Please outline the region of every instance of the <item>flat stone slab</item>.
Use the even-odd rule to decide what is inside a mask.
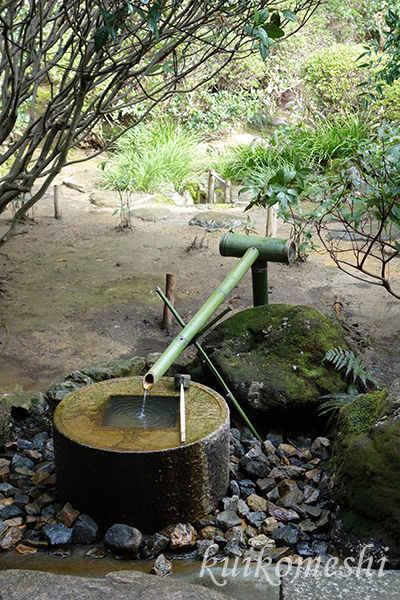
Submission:
[[[230,597],[217,591],[177,581],[170,578],[163,578],[134,571],[123,571],[108,573],[104,578],[89,578],[66,575],[58,575],[39,571],[19,570],[0,571],[0,600],[48,600],[52,598],[59,600],[201,600],[230,600]]]
[[[223,212],[207,211],[198,214],[189,221],[189,226],[196,226],[211,229],[228,229],[234,227],[238,227],[247,223],[247,219],[237,215],[230,215]]]
[[[362,569],[358,570],[354,567],[351,571],[343,567],[335,568],[321,565],[317,570],[311,567],[309,571],[303,568],[297,571],[294,566],[288,574],[283,577],[280,600],[400,600],[400,572],[389,570],[380,572],[375,570]]]

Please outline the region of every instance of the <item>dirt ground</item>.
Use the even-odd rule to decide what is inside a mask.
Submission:
[[[97,160],[68,167],[55,183],[67,182],[84,186],[84,193],[62,184],[63,219],[54,220],[53,190],[38,204],[33,220],[25,221],[21,234],[11,240],[0,251],[0,392],[46,390],[51,384],[62,379],[71,371],[101,360],[130,357],[164,350],[181,329],[175,323],[169,333],[161,329],[163,305],[155,290],[157,285],[164,289],[166,273],[175,273],[177,277],[176,307],[182,318],[188,321],[238,262],[236,258],[220,257],[218,246],[222,231],[212,232],[187,225],[191,217],[207,209],[206,205],[185,207],[155,204],[149,197],[137,197],[136,206],[158,206],[158,220],[145,221],[133,217],[131,230],[117,231],[118,215],[113,215],[117,201],[115,197],[103,202],[98,192],[96,205],[91,200],[99,178]],[[364,358],[376,372],[381,381],[387,382],[400,375],[400,303],[381,288],[360,282],[340,272],[325,256],[312,256],[306,262],[291,266],[269,263],[269,296],[272,303],[308,304],[328,315],[340,314],[356,342],[363,348]],[[247,273],[222,306],[231,304],[236,312],[252,305],[251,274]],[[250,216],[259,234],[263,234],[265,227],[265,211],[252,210]],[[11,212],[0,216],[0,234],[9,226]],[[278,226],[278,237],[287,237],[290,231],[283,225]],[[243,208],[229,209],[229,214],[241,214]]]

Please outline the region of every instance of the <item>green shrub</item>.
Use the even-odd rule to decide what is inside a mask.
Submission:
[[[354,111],[360,110],[363,102],[359,96],[360,91],[357,86],[364,80],[363,72],[357,68],[357,60],[363,51],[363,46],[359,44],[335,44],[335,45],[315,51],[308,58],[302,66],[301,74],[304,79],[311,102],[318,108],[328,112],[348,113]]]
[[[184,130],[176,124],[165,120],[161,120],[132,129],[119,139],[115,147],[115,152],[106,164],[103,172],[104,180],[110,188],[122,190],[126,189],[153,192],[165,187],[179,191],[183,189],[188,179],[193,180],[195,174],[201,171],[204,167],[206,159],[206,153],[199,137]]]

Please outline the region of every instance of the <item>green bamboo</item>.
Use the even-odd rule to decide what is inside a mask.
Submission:
[[[247,416],[243,410],[218,371],[204,350],[198,342],[195,342],[194,345],[204,359],[214,375],[227,394],[227,397],[232,403],[249,428],[258,440],[262,443],[263,441]],[[160,296],[177,320],[180,325],[184,328],[185,324],[176,310],[163,293],[159,287],[156,287],[156,291]]]
[[[233,289],[259,256],[259,251],[255,248],[248,248],[246,252],[219,287],[209,298],[177,337],[173,341],[144,377],[143,382],[143,389],[150,390],[158,380],[162,376],[181,353],[188,345],[205,323]]]
[[[213,319],[204,326],[201,330],[196,333],[195,339],[199,338],[205,333],[222,318],[229,312],[233,310],[233,307],[230,305],[227,307]]]

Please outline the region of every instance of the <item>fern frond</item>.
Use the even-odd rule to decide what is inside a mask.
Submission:
[[[339,371],[345,368],[345,377],[351,376],[353,382],[359,379],[366,388],[369,380],[373,385],[378,385],[378,383],[371,372],[367,369],[367,365],[362,360],[360,356],[356,356],[353,351],[340,347],[330,349],[326,354],[325,360],[332,363],[336,370]]]

